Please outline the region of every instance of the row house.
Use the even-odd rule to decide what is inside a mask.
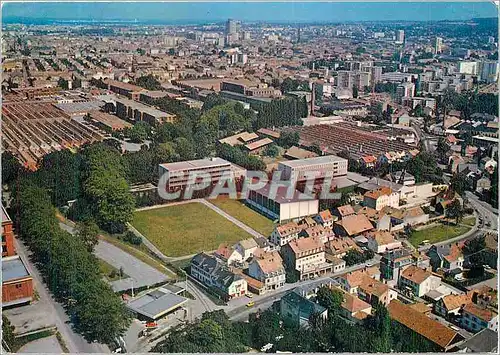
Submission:
[[[223,299],[228,300],[243,296],[247,293],[247,283],[244,278],[230,271],[222,261],[215,257],[204,253],[199,253],[192,258],[190,265],[190,272],[191,276],[206,286],[215,288],[219,292],[220,292]]]
[[[411,265],[403,271],[400,276],[399,283],[399,288],[403,290],[407,290],[417,297],[421,297],[428,292],[437,288],[441,285],[441,278],[437,276],[426,270],[420,268],[414,265]]]
[[[307,238],[315,237],[319,239],[322,243],[325,243],[333,239],[335,236],[331,228],[320,226],[322,225],[318,225],[316,226],[310,227],[303,230],[300,234],[301,237],[309,237]]]
[[[284,286],[286,277],[285,269],[281,258],[278,252],[275,251],[267,253],[261,253],[253,258],[249,265],[248,271],[248,275],[257,280],[261,281],[264,286],[264,291],[280,289]]]
[[[492,330],[498,333],[498,313],[493,309],[489,307],[483,307],[477,304],[473,303],[469,303],[464,306],[461,320],[461,324],[462,328],[475,333],[487,328]]]
[[[296,239],[299,237],[299,232],[303,229],[298,226],[297,222],[290,222],[283,225],[276,226],[270,237],[270,242],[281,247]]]
[[[401,247],[402,243],[394,238],[394,237],[390,232],[384,231],[371,231],[364,235],[368,240],[368,248],[377,253],[383,253],[389,250],[397,249]]]
[[[320,212],[315,216],[314,215],[314,220],[320,225],[331,230],[333,228],[333,224],[336,219],[337,218],[334,218],[329,210],[325,210]]]
[[[430,258],[432,267],[434,271],[440,269],[446,272],[459,269],[462,270],[464,261],[464,256],[462,250],[458,244],[453,244],[451,245],[444,245],[438,246],[434,245],[429,249],[428,254]]]
[[[292,241],[281,248],[281,255],[288,270],[297,270],[300,281],[306,279],[327,273],[332,271],[332,264],[327,262],[325,256],[324,245],[318,237],[311,237],[309,238],[300,238]]]
[[[339,221],[335,223],[333,228],[335,235],[340,236],[345,236],[354,237],[362,233],[369,231],[373,229],[373,225],[365,215],[350,215],[343,218]]]
[[[374,209],[378,211],[382,209],[387,206],[395,208],[399,207],[399,193],[393,192],[391,188],[383,187],[376,190],[370,191],[364,194],[363,205]]]

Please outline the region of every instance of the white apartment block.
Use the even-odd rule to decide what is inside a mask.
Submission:
[[[326,156],[323,156],[311,158],[280,162],[278,166],[278,171],[281,171],[281,180],[299,181],[303,181],[307,179],[307,174],[309,173],[316,172],[316,178],[318,179],[323,178],[330,173],[332,177],[343,176],[347,174],[348,164],[348,160],[334,155],[330,155]]]

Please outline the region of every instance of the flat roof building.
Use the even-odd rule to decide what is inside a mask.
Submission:
[[[137,314],[139,318],[144,318],[148,320],[156,320],[180,308],[188,302],[188,299],[177,294],[163,287],[161,287],[142,296],[132,299],[127,303],[127,307]]]
[[[126,120],[135,121],[146,121],[152,125],[156,125],[158,123],[169,122],[173,122],[176,116],[173,114],[165,112],[139,102],[123,98],[116,98],[116,115],[121,118]]]
[[[14,256],[2,257],[2,308],[29,303],[33,300],[33,283],[32,278],[21,258],[17,255],[12,255]]]
[[[303,181],[307,179],[306,173],[311,172],[317,172],[316,179],[323,178],[329,173],[334,177],[347,175],[348,160],[334,155],[326,155],[328,156],[323,156],[304,159],[299,159],[291,161],[286,161],[278,163],[278,171],[281,171],[282,176],[281,177],[282,180],[290,180]]]
[[[220,177],[229,173],[233,179],[243,177],[247,174],[245,169],[216,156],[215,158],[210,158],[195,160],[170,163],[161,164],[159,165],[160,171],[160,177],[166,174],[165,178],[167,182],[167,191],[174,191],[183,189],[187,187],[189,183],[189,173],[209,173],[212,179],[212,184],[217,183]]]
[[[247,203],[263,214],[273,219],[277,219],[280,223],[284,221],[292,220],[296,220],[302,217],[318,214],[319,210],[319,200],[315,199],[315,198],[303,195],[296,189],[290,199],[287,196],[287,187],[282,186],[277,188],[276,193],[273,197],[271,191],[271,185],[267,184],[266,186],[258,190],[254,190],[250,191],[247,199]]]

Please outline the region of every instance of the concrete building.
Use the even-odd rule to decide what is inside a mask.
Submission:
[[[405,34],[404,30],[397,30],[396,33],[396,43],[400,44],[404,43],[405,38]]]
[[[212,179],[212,184],[216,184],[222,176],[226,175],[232,177],[232,179],[237,179],[246,175],[246,170],[235,165],[221,158],[206,158],[206,159],[160,164],[159,167],[159,173],[160,179],[163,175],[166,183],[166,190],[169,192],[179,191],[191,185],[193,185],[197,182],[189,180],[189,174],[209,174]]]
[[[319,201],[316,199],[305,195],[296,190],[290,198],[287,197],[287,187],[282,186],[278,187],[275,194],[272,193],[270,184],[265,185],[267,186],[255,191],[251,190],[246,201],[249,205],[253,206],[256,210],[267,216],[280,222],[287,221],[296,220],[302,217],[318,214],[319,209]]]
[[[488,83],[493,83],[497,81],[498,80],[499,72],[499,65],[498,61],[482,61],[480,64],[480,79]]]
[[[477,75],[479,70],[478,71],[479,67],[478,62],[474,61],[460,61],[458,64],[458,69],[460,73],[473,75]]]
[[[442,52],[442,47],[443,41],[441,37],[437,37],[435,38],[434,47],[434,53],[437,54],[438,54]]]
[[[323,156],[311,158],[280,162],[278,165],[278,171],[281,171],[281,180],[299,181],[303,181],[307,179],[307,173],[316,173],[316,179],[322,179],[329,174],[333,177],[343,176],[347,175],[347,169],[348,163],[347,159],[332,155]]]
[[[403,104],[403,98],[410,98],[414,96],[415,92],[415,86],[413,83],[409,82],[405,82],[398,85],[396,89],[396,96],[398,103]]]
[[[143,104],[139,102],[123,98],[117,98],[116,101],[116,115],[122,119],[131,121],[135,122],[142,121],[148,122],[150,125],[155,126],[161,123],[168,122],[172,123],[175,119],[175,115],[165,112],[159,110],[151,106]]]

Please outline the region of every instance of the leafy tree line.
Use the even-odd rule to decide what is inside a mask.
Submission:
[[[136,81],[135,84],[148,90],[162,90],[162,88],[161,84],[153,75],[149,74],[149,75],[139,77]]]
[[[89,341],[96,340],[101,343],[111,343],[114,338],[124,333],[130,323],[131,318],[125,306],[115,294],[108,284],[103,281],[100,274],[97,260],[88,250],[87,246],[83,240],[61,229],[55,213],[48,191],[35,185],[30,181],[24,179],[15,191],[14,200],[16,204],[14,217],[19,235],[26,242],[33,254],[33,258],[47,285],[57,300],[63,304],[74,326],[75,330],[81,334]]]
[[[373,251],[369,249],[364,252],[352,249],[351,251],[350,249],[342,259],[346,262],[346,266],[350,266],[362,263],[373,258],[374,257],[374,253]]]
[[[81,170],[82,195],[72,207],[71,213],[72,217],[78,220],[94,219],[99,226],[109,232],[114,233],[122,233],[126,228],[126,223],[131,220],[135,204],[134,200],[129,190],[129,185],[126,179],[127,175],[127,168],[119,151],[112,147],[104,143],[100,143],[87,146],[80,152],[82,159],[80,168]]]
[[[227,160],[248,170],[257,170],[263,171],[267,168],[265,164],[259,157],[252,155],[248,154],[248,152],[244,151],[241,146],[232,146],[228,144],[221,144],[217,146],[217,155],[223,159]]]
[[[305,98],[299,100],[295,98],[287,97],[275,99],[268,103],[253,104],[258,113],[256,120],[254,124],[254,129],[278,127],[302,125],[301,117],[306,117],[308,112]]]
[[[324,320],[316,314],[311,315],[309,328],[295,326],[282,321],[279,314],[274,307],[264,311],[250,314],[248,322],[230,322],[228,317],[222,310],[204,313],[200,320],[183,325],[169,333],[166,340],[158,344],[152,351],[157,352],[198,352],[202,353],[213,352],[247,352],[252,349],[259,349],[268,344],[273,344],[269,352],[286,351],[297,353],[306,352],[428,352],[440,351],[434,344],[411,330],[390,319],[387,309],[382,305],[375,306],[375,314],[367,319],[363,324],[353,324],[340,316],[340,306],[343,300],[343,294],[338,290],[331,290],[323,286],[319,291],[317,297],[318,303],[328,309],[328,318]]]

